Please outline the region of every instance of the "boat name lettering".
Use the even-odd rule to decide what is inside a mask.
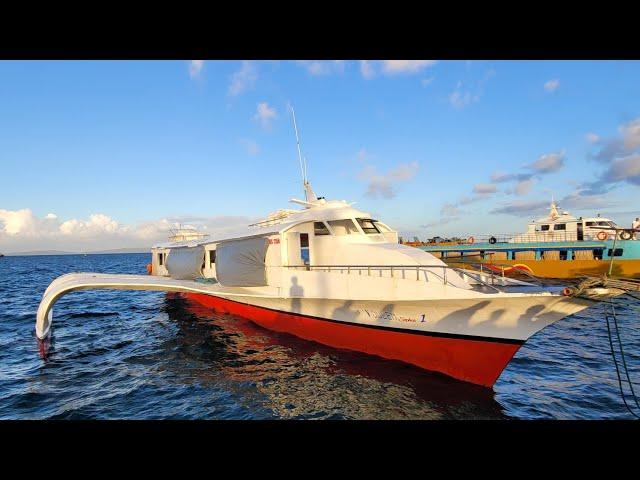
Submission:
[[[365,309],[360,310],[360,312],[363,313],[369,317],[383,322],[393,321],[400,322],[412,323],[425,322],[425,316],[423,313],[420,317],[420,320],[413,318],[401,316],[397,315],[392,312],[386,311],[378,312],[380,311],[372,311]]]

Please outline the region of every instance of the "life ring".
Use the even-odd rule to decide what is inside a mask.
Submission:
[[[562,291],[562,294],[565,296],[571,296],[574,290],[573,289],[569,287],[565,287]]]
[[[597,235],[597,239],[602,241],[607,240],[609,235],[604,231],[599,231]]]
[[[497,241],[497,239],[493,236],[492,235],[489,239],[489,243],[491,244],[495,244]]]
[[[475,241],[474,237],[472,236],[468,238],[467,241],[468,244],[473,244]]]
[[[148,274],[151,275],[152,273],[152,264],[150,263],[146,265],[146,269]]]
[[[623,240],[630,240],[632,237],[633,236],[631,232],[627,230],[625,230],[620,233],[620,239]]]

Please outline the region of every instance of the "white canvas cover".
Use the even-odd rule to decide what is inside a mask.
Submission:
[[[203,276],[202,268],[204,261],[204,246],[198,246],[196,247],[190,247],[172,248],[167,256],[166,267],[171,278],[178,280],[193,280]]]
[[[216,274],[218,282],[224,286],[237,286],[241,287],[258,286],[267,286],[265,260],[268,241],[266,237],[258,237],[219,243],[217,247],[216,258]]]

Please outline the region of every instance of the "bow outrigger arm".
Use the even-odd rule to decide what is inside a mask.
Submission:
[[[36,335],[38,339],[43,340],[49,335],[52,323],[52,307],[59,298],[71,291],[97,289],[161,291],[167,292],[210,294],[215,290],[220,293],[220,285],[217,290],[213,285],[186,280],[178,280],[166,277],[143,275],[115,274],[85,273],[70,273],[59,277],[51,283],[45,292],[38,308],[36,322]],[[241,297],[245,294],[225,292],[225,296]]]

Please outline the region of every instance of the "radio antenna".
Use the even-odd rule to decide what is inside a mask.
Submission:
[[[305,186],[307,182],[306,173],[306,158],[304,162],[302,156],[300,147],[299,136],[297,126],[294,109],[290,104],[289,106],[290,110],[291,110],[294,127],[296,138],[296,142],[299,160],[300,166],[303,183]]]
[[[306,157],[302,157],[301,151],[299,137],[295,115],[293,107],[289,103],[289,107],[291,111],[294,127],[296,138],[296,142],[303,183],[303,188],[305,195],[306,203],[313,204],[309,202],[316,202],[318,199],[309,182],[308,183],[307,170],[307,162]]]

